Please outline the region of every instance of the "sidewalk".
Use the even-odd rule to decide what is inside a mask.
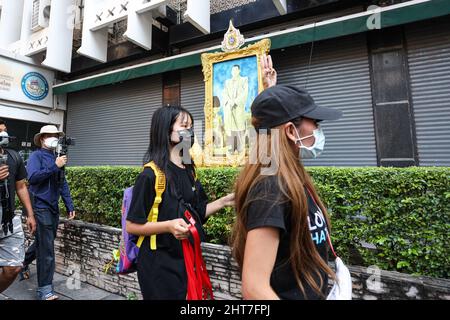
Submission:
[[[80,283],[80,289],[71,289],[67,284],[68,277],[57,273],[55,273],[53,282],[56,294],[59,296],[60,300],[125,300],[126,298],[103,290],[85,283]],[[30,266],[31,276],[29,280],[19,281],[19,275],[15,282],[6,290],[2,293],[0,293],[0,300],[36,300],[36,288],[37,284],[36,267],[34,264]]]

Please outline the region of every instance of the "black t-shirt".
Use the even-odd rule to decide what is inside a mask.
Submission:
[[[187,279],[181,242],[169,233],[156,235],[157,250],[150,250],[150,237],[146,237],[141,246],[138,257],[138,279],[144,299],[174,299],[181,300],[186,299]],[[198,216],[195,216],[197,229],[203,229],[202,224],[206,222],[205,216],[208,199],[200,182],[194,180],[192,173],[187,169],[183,169],[170,162],[168,168],[169,172],[166,176],[166,187],[159,208],[158,221],[165,221],[183,217],[185,208],[180,204],[176,195],[172,191],[174,187],[181,193],[183,199],[195,208]],[[137,177],[127,218],[129,221],[140,224],[145,224],[154,201],[155,195],[155,175],[152,169],[146,167],[141,174]]]
[[[274,227],[280,229],[280,240],[275,265],[271,275],[271,285],[274,290],[281,299],[298,300],[308,299],[310,300],[323,298],[312,289],[305,280],[302,283],[305,289],[306,297],[298,287],[293,271],[289,262],[290,250],[291,216],[291,207],[289,202],[283,195],[277,184],[278,177],[274,176],[268,176],[257,183],[250,189],[249,196],[251,200],[247,212],[247,229],[250,230],[261,227]],[[326,221],[320,209],[314,202],[307,191],[308,201],[309,227],[313,241],[316,245],[318,252],[324,261],[328,263],[327,233]],[[321,272],[323,281],[322,292],[325,296],[327,288],[328,277],[325,273]]]
[[[9,198],[9,205],[13,213],[15,209],[15,202],[16,182],[23,180],[27,178],[27,172],[24,164],[22,159],[17,152],[11,149],[3,149],[7,156],[7,164],[9,168],[8,185],[8,189],[10,197]],[[1,149],[0,152],[1,155]]]

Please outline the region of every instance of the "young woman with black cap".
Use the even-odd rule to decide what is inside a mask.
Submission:
[[[307,91],[293,86],[274,85],[262,92],[254,101],[251,107],[253,125],[257,131],[255,143],[251,148],[250,162],[246,164],[237,181],[235,191],[235,201],[237,217],[232,236],[232,244],[233,254],[242,271],[242,294],[245,299],[325,299],[329,276],[334,278],[334,274],[327,264],[328,248],[327,241],[330,224],[326,209],[319,197],[312,181],[302,163],[303,159],[317,157],[323,150],[325,138],[318,122],[324,120],[336,120],[343,114],[337,110],[317,106]],[[260,161],[267,156],[265,151],[269,148],[271,163]],[[270,175],[266,174],[268,167],[276,167]]]

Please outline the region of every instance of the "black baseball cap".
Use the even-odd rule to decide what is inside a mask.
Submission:
[[[251,106],[251,115],[259,120],[257,129],[269,129],[290,121],[299,117],[314,119],[318,121],[327,120],[338,120],[342,115],[342,111],[331,108],[318,106],[306,90],[293,85],[276,85],[265,90],[256,97]]]

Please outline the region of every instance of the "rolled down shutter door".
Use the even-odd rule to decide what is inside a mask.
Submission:
[[[423,22],[419,24],[410,25],[405,28],[408,54],[408,60],[411,83],[411,90],[416,131],[419,165],[424,166],[450,166],[450,32],[450,23],[449,18]]]
[[[310,54],[311,44],[286,49],[273,55],[274,64],[278,71],[278,84],[292,84],[307,88],[318,105],[335,108],[343,111],[344,115],[339,121],[324,121],[322,125],[326,138],[325,150],[317,159],[304,161],[305,165],[312,166],[376,166],[377,163],[370,76],[368,55],[365,34],[359,34],[351,37],[347,37],[318,42],[314,44],[311,64],[308,69]]]
[[[203,134],[205,127],[204,123],[205,119],[204,114],[204,106],[205,90],[202,71],[200,67],[186,69],[181,71],[181,106],[187,109],[194,116],[194,130],[199,143],[203,144]]]
[[[154,111],[162,105],[162,92],[161,77],[157,75],[128,81],[114,85],[100,87],[69,94],[68,101],[67,124],[67,134],[76,139],[76,145],[69,150],[69,165],[142,165],[144,155],[148,147],[151,118]]]

